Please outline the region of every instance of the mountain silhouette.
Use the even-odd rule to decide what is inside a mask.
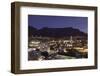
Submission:
[[[28,35],[31,36],[36,36],[49,37],[63,37],[76,36],[87,36],[87,34],[83,32],[78,29],[72,28],[72,27],[58,28],[52,28],[44,27],[40,29],[37,29],[31,26],[29,26],[28,29]]]

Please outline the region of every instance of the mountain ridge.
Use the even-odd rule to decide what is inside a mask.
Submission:
[[[34,28],[36,27],[28,26],[28,35],[31,36],[36,36],[49,37],[62,37],[75,36],[87,36],[87,34],[83,32],[78,29],[70,27],[58,28],[54,28],[44,27],[40,29]]]

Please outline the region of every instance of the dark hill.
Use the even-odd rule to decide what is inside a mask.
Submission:
[[[37,33],[37,29],[31,26],[28,26],[28,35],[31,36],[36,34]]]
[[[28,31],[29,29],[29,36],[33,35],[34,36],[50,37],[62,37],[75,36],[87,36],[87,34],[77,29],[71,27],[61,28],[50,28],[46,27],[39,29],[39,30],[33,27],[30,27],[30,25]]]

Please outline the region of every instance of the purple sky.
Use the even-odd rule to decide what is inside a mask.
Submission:
[[[69,16],[54,16],[40,15],[28,15],[28,25],[31,26],[32,26],[38,29],[45,27],[54,28],[60,28],[69,27],[76,28],[86,33],[87,33],[88,25],[88,18],[86,17],[77,17],[71,16],[73,17]]]

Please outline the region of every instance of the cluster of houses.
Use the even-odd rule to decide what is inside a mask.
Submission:
[[[78,39],[71,36],[69,39],[59,39],[51,38],[53,39],[45,38],[40,38],[42,37],[38,38],[40,37],[36,38],[36,36],[34,39],[34,37],[29,40],[28,47],[29,56],[29,60],[32,60],[31,56],[32,57],[31,55],[30,57],[31,53],[29,52],[35,53],[37,52],[33,52],[37,50],[40,51],[44,56],[44,51],[46,55],[47,53],[49,57],[49,55],[54,55],[54,58],[55,56],[58,60],[60,58],[57,58],[58,54],[64,56],[71,56],[73,59],[73,57],[76,58],[74,57],[79,58],[87,58],[87,52],[88,54],[87,45],[87,40],[85,39]],[[45,58],[42,56],[43,59],[47,59]],[[52,57],[51,59],[53,59]],[[34,58],[33,59],[34,61]]]

